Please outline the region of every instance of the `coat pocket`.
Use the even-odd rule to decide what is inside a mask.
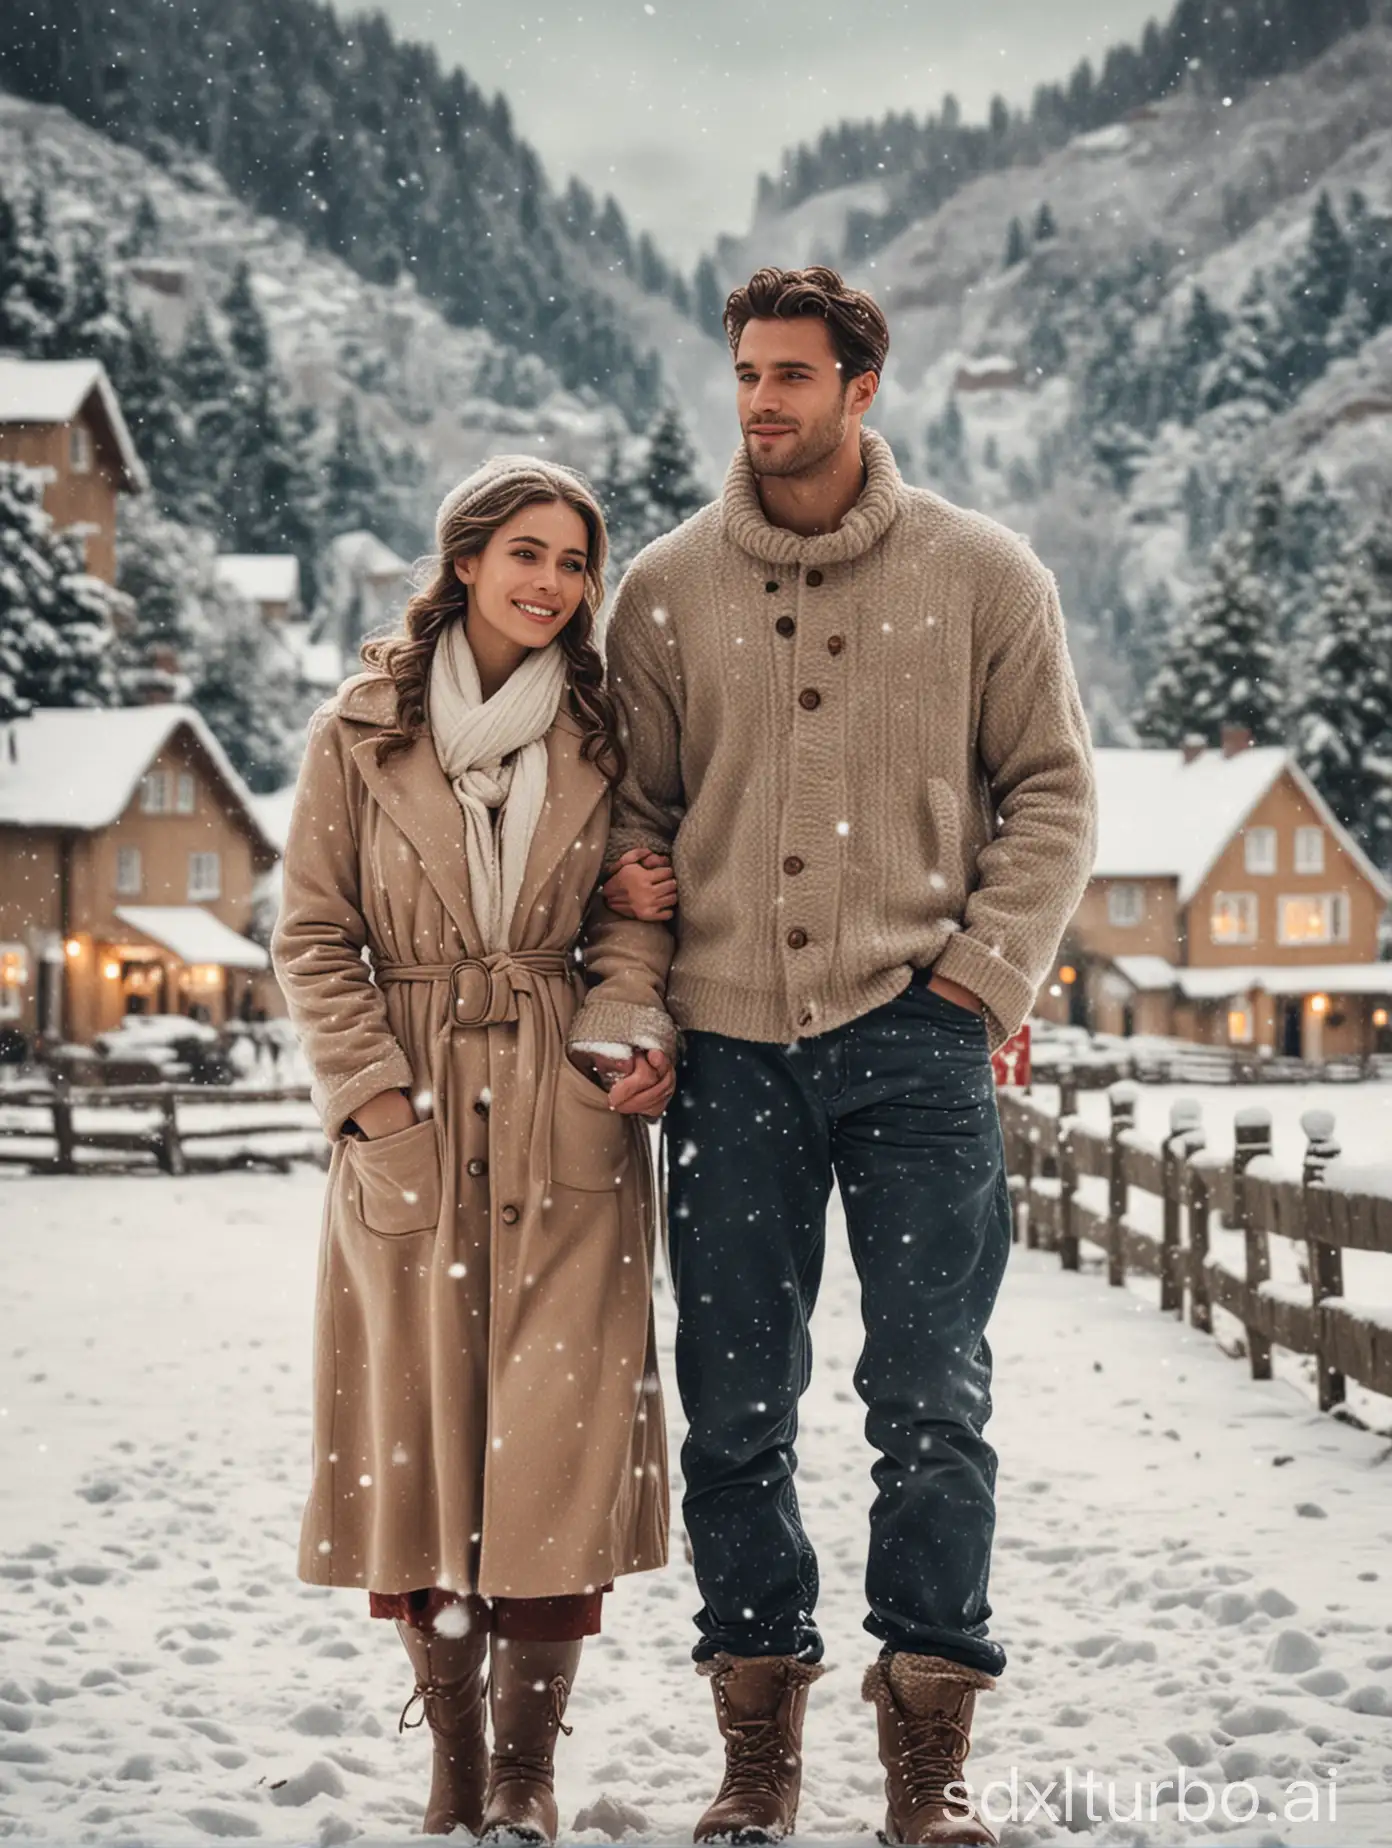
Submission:
[[[441,1165],[434,1119],[428,1118],[408,1128],[377,1139],[349,1141],[348,1152],[351,1169],[350,1186],[358,1216],[369,1230],[383,1236],[401,1236],[437,1227],[442,1195]]]
[[[631,1119],[610,1109],[606,1090],[580,1073],[562,1052],[552,1130],[552,1177],[557,1183],[585,1192],[611,1192],[621,1185],[629,1171],[633,1154]]]

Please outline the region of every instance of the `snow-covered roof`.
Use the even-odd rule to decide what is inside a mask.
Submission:
[[[115,394],[102,363],[92,359],[53,361],[0,357],[0,424],[65,424],[73,421],[95,393],[121,464],[126,489],[142,492],[149,484]]]
[[[180,725],[189,727],[265,848],[276,853],[278,846],[261,825],[251,793],[199,713],[192,706],[172,703],[105,710],[45,708],[0,728],[0,825],[96,830],[114,822],[129,804],[145,771]]]
[[[232,929],[201,906],[117,906],[115,917],[170,951],[185,964],[213,964],[229,968],[262,970],[270,966],[266,950]]]
[[[1114,967],[1137,990],[1163,990],[1177,987],[1189,1000],[1222,1000],[1259,990],[1271,995],[1306,995],[1321,992],[1342,995],[1392,996],[1392,962],[1328,964],[1202,967],[1196,968],[1176,967],[1158,956],[1119,956],[1112,959]]]
[[[1280,775],[1287,770],[1322,820],[1385,900],[1392,898],[1392,888],[1339,822],[1289,752],[1281,747],[1249,747],[1225,757],[1220,750],[1208,748],[1187,764],[1182,751],[1158,749],[1100,749],[1095,752],[1099,809],[1099,838],[1094,878],[1175,877],[1181,905],[1192,899],[1218,857]]]
[[[264,833],[283,850],[287,839],[295,792],[295,783],[290,783],[276,791],[252,797],[254,808]]]
[[[294,604],[299,598],[299,560],[294,554],[223,554],[214,559],[216,579],[248,602]]]
[[[363,528],[337,535],[329,541],[326,550],[334,562],[343,564],[355,575],[371,579],[405,577],[411,566],[373,533]]]

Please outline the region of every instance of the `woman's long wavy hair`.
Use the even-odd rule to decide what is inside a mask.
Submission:
[[[583,729],[582,754],[616,784],[627,767],[615,703],[605,685],[603,663],[595,642],[596,613],[603,604],[607,533],[601,507],[582,476],[558,465],[529,457],[499,458],[458,485],[443,501],[436,520],[436,555],[427,561],[431,575],[406,605],[402,632],[372,639],[362,646],[364,664],[391,676],[396,688],[396,724],[376,744],[378,763],[407,747],[427,726],[427,680],[438,639],[451,621],[466,621],[469,591],[455,573],[456,560],[480,555],[492,536],[527,506],[561,501],[579,513],[588,535],[584,595],[557,640],[566,660],[569,707]]]

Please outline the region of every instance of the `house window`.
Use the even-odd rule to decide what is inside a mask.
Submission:
[[[1252,1043],[1254,1036],[1254,1021],[1252,1005],[1250,999],[1245,998],[1231,1002],[1227,1018],[1229,1043],[1239,1045],[1246,1045]]]
[[[1324,844],[1325,840],[1324,830],[1319,827],[1298,827],[1295,833],[1295,852],[1294,869],[1297,873],[1318,874],[1324,872],[1325,862]]]
[[[1255,893],[1216,893],[1213,899],[1211,915],[1211,940],[1216,944],[1245,944],[1255,942],[1257,934],[1257,901]]]
[[[1258,827],[1247,830],[1244,836],[1244,865],[1246,873],[1254,875],[1271,875],[1277,871],[1277,831],[1271,827]]]
[[[1124,927],[1138,925],[1142,920],[1144,906],[1142,889],[1139,885],[1127,883],[1117,883],[1109,886],[1107,904],[1109,923],[1114,926]]]
[[[141,779],[141,807],[143,812],[151,814],[168,813],[171,808],[171,776],[167,770],[152,770]]]
[[[132,846],[119,846],[117,850],[115,892],[121,896],[138,896],[142,888],[142,861],[140,848]]]
[[[22,992],[29,980],[29,960],[27,948],[22,943],[0,943],[0,1020],[13,1020],[19,1018],[22,1010]]]
[[[93,463],[93,446],[90,432],[84,424],[76,423],[69,428],[69,466],[73,473],[87,473],[91,471]]]
[[[190,901],[214,899],[220,896],[220,855],[216,852],[191,852],[189,861],[188,897]]]
[[[176,811],[180,814],[191,814],[195,812],[195,778],[190,772],[180,772],[177,779],[177,788]]]
[[[1349,903],[1346,893],[1282,896],[1278,909],[1278,942],[1287,945],[1327,944],[1349,941]]]

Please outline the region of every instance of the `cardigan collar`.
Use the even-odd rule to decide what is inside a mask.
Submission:
[[[861,453],[867,476],[861,495],[836,530],[809,537],[769,523],[759,500],[754,472],[743,443],[735,453],[726,476],[721,503],[724,530],[730,539],[753,557],[771,564],[819,565],[849,561],[869,550],[887,531],[900,508],[903,483],[889,443],[877,431],[862,429]]]

